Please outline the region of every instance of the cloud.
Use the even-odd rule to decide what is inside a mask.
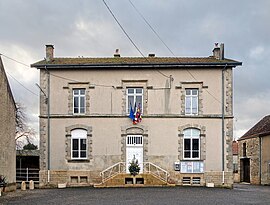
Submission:
[[[234,70],[235,106],[235,115],[237,119],[235,133],[243,133],[256,123],[263,116],[270,113],[266,102],[270,102],[270,89],[269,73],[270,63],[268,59],[270,52],[270,1],[264,0],[254,2],[253,0],[226,2],[219,0],[191,1],[177,0],[136,0],[132,0],[135,5],[176,55],[183,56],[207,56],[212,54],[212,49],[215,42],[225,42],[225,57],[232,58],[243,62],[243,66]],[[33,63],[44,58],[45,54],[45,44],[50,43],[55,44],[55,56],[103,56],[112,56],[116,48],[120,49],[121,56],[141,56],[131,44],[100,0],[86,0],[76,1],[70,0],[62,1],[46,0],[17,0],[15,1],[0,1],[0,17],[1,21],[0,44],[0,52],[27,64]],[[123,27],[143,53],[146,55],[150,52],[154,52],[159,56],[171,56],[171,54],[158,39],[126,0],[118,1],[107,0],[107,2]],[[35,85],[39,80],[38,70],[28,68],[4,58],[3,59],[6,70],[16,77],[27,87],[35,92],[39,92]],[[26,105],[30,114],[32,123],[36,126],[38,111],[38,99],[10,78],[11,86],[16,100],[21,101]]]

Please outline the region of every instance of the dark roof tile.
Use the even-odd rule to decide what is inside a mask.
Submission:
[[[266,116],[256,124],[247,132],[238,140],[241,140],[256,137],[261,136],[270,135],[270,115]]]
[[[179,65],[184,64],[209,64],[213,63],[220,64],[224,64],[228,63],[237,64],[241,65],[241,62],[229,59],[220,60],[215,58],[212,56],[208,57],[196,57],[198,58],[190,57],[135,57],[122,57],[100,58],[90,58],[86,57],[74,58],[55,58],[51,61],[47,62],[46,60],[42,60],[31,65],[33,67],[37,67],[47,65],[83,65],[139,65],[156,64],[160,65],[179,64]]]

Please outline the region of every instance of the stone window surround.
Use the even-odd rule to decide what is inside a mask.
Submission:
[[[68,91],[68,114],[73,115],[81,115],[90,114],[90,89],[96,88],[95,87],[90,85],[90,82],[69,82],[68,85],[63,87],[63,89],[67,89]],[[73,110],[73,89],[85,89],[85,113],[74,113]]]
[[[122,113],[123,115],[127,115],[130,114],[126,112],[127,108],[127,88],[142,88],[143,90],[143,106],[142,104],[143,110],[143,114],[147,114],[147,103],[148,99],[147,90],[147,80],[122,80],[122,86],[121,86],[123,94],[122,101]]]
[[[144,162],[148,161],[148,154],[147,156],[148,150],[148,129],[146,126],[140,125],[136,124],[138,125],[130,125],[122,126],[121,129],[121,160],[125,162],[126,162],[126,140],[128,135],[142,135],[143,137],[143,158]]]
[[[181,161],[187,161],[191,160],[192,161],[201,160],[205,160],[206,158],[206,139],[205,130],[206,130],[205,126],[203,126],[195,124],[186,124],[186,125],[178,127],[179,134],[178,135],[179,138],[178,143],[178,154],[179,152],[178,159]],[[193,129],[191,128],[200,130],[200,158],[198,159],[184,159],[183,154],[183,148],[184,130],[187,129]]]
[[[92,128],[91,126],[87,126],[82,124],[74,124],[76,125],[72,125],[65,128],[66,134],[65,143],[66,147],[65,152],[66,150],[66,158],[67,162],[88,162],[93,158],[92,155],[92,138],[91,140],[92,134]],[[71,131],[76,129],[83,129],[87,131],[87,158],[85,159],[72,159],[71,156]]]
[[[198,89],[198,114],[195,116],[200,115],[204,114],[203,113],[203,99],[202,97],[203,89],[208,88],[208,86],[203,85],[203,82],[180,82],[180,86],[176,86],[177,89],[180,89],[181,95],[181,114],[184,115],[185,115],[185,105],[186,89]],[[191,116],[193,115],[188,115]]]

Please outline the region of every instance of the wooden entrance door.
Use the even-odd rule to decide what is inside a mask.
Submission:
[[[246,159],[241,159],[241,182],[245,182],[250,183],[250,159],[248,158],[244,158]]]
[[[126,170],[128,174],[129,172],[128,168],[130,164],[130,163],[134,158],[138,161],[140,169],[140,173],[143,173],[143,137],[140,135],[128,135],[126,141]]]

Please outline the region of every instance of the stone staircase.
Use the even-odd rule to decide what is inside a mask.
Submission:
[[[152,163],[148,162],[144,163],[144,167],[143,172],[135,176],[135,177],[127,173],[126,172],[126,164],[123,162],[119,162],[101,172],[102,181],[100,184],[96,184],[93,186],[98,188],[109,187],[143,187],[164,186],[174,186],[174,184],[170,184],[168,183],[168,179],[169,175],[167,171],[163,169]]]

